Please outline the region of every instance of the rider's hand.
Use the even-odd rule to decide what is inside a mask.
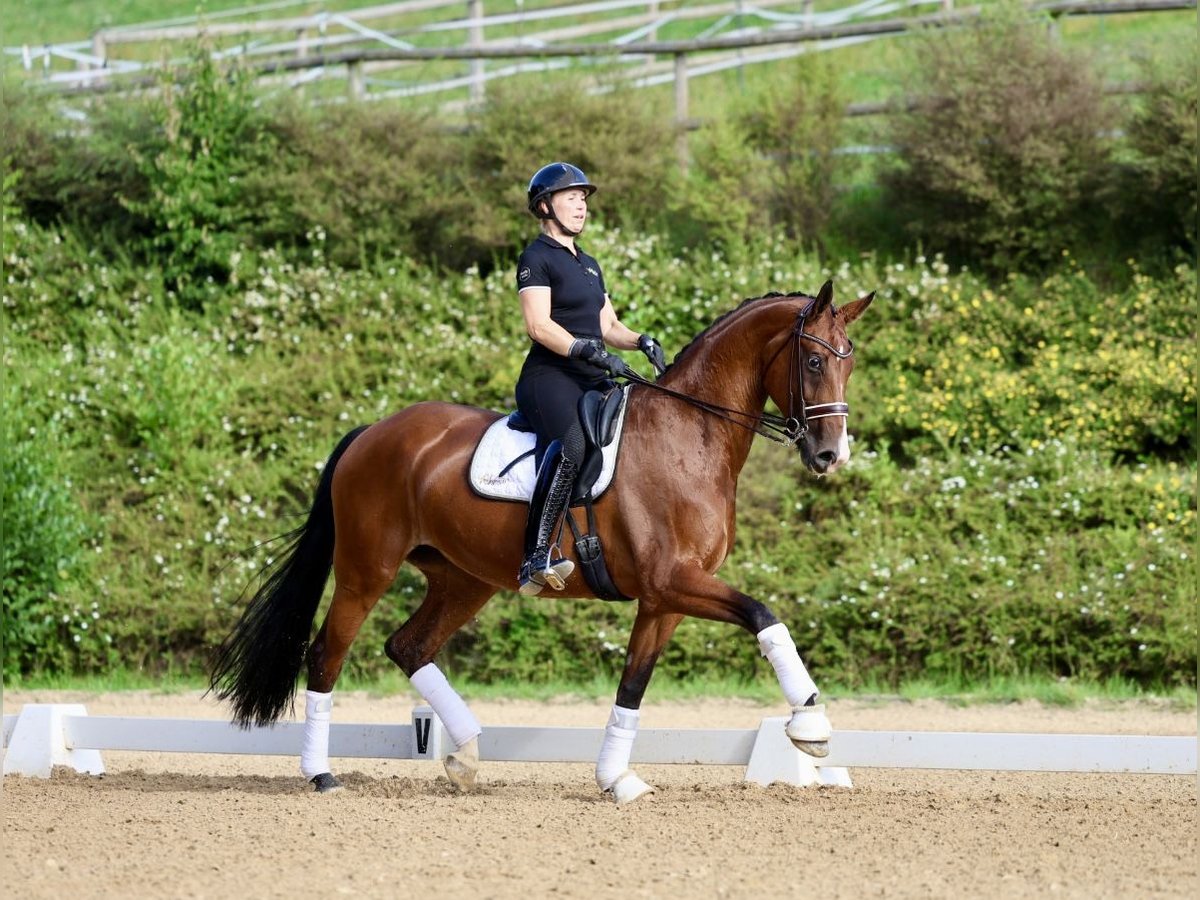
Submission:
[[[653,367],[657,375],[661,376],[666,370],[665,356],[662,347],[657,340],[647,334],[643,334],[638,338],[637,349],[644,353]]]
[[[568,355],[572,358],[578,358],[609,373],[613,377],[626,375],[628,371],[628,366],[621,357],[609,353],[604,346],[602,341],[594,339],[576,339],[570,349]]]

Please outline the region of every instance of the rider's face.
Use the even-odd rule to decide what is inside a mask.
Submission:
[[[587,194],[582,189],[569,189],[554,193],[550,199],[553,211],[559,222],[567,228],[577,233],[582,231],[586,222],[588,208],[587,203]]]

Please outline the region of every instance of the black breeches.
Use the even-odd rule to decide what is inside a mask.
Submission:
[[[585,448],[585,440],[578,416],[578,401],[586,391],[596,389],[602,390],[609,386],[605,378],[583,380],[557,370],[542,369],[534,373],[525,374],[518,383],[515,391],[518,408],[531,424],[537,435],[536,461],[539,467],[546,447],[555,439],[562,442],[564,456],[578,466],[582,465]]]

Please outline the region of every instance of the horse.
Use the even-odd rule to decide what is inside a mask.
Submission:
[[[813,297],[799,292],[751,298],[718,318],[683,348],[656,382],[639,378],[628,399],[616,478],[593,507],[615,587],[637,603],[623,670],[595,771],[598,787],[625,804],[654,790],[628,768],[639,710],[657,659],[685,615],[736,625],[755,635],[793,711],[785,732],[797,747],[816,758],[827,754],[832,727],[787,628],[763,603],[723,582],[715,574],[734,546],[737,483],[756,431],[797,447],[805,467],[817,476],[830,475],[849,459],[846,388],[854,366],[853,345],[845,330],[870,306],[874,292],[838,307],[829,281]],[[263,574],[264,580],[214,657],[209,690],[232,706],[233,721],[242,727],[271,724],[293,707],[300,669],[307,665],[306,713],[300,770],[318,792],[340,788],[327,759],[333,688],[360,627],[406,560],[423,573],[428,586],[419,607],[385,642],[385,652],[433,708],[456,747],[444,761],[452,785],[465,792],[476,784],[480,724],[433,661],[440,648],[500,590],[516,590],[526,508],[518,503],[486,499],[472,492],[467,475],[474,449],[498,412],[429,400],[344,435],[326,462],[305,524],[283,536],[287,549]],[[310,644],[311,630],[331,569],[336,583],[328,613]],[[560,594],[566,598],[594,598],[577,568]],[[787,417],[764,412],[768,397]],[[564,532],[561,550],[568,556],[574,539]]]

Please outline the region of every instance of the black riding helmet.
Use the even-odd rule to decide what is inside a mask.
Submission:
[[[528,189],[528,208],[536,217],[544,219],[553,217],[553,213],[542,213],[538,207],[539,202],[556,192],[573,188],[581,188],[588,197],[597,190],[596,186],[590,183],[584,172],[577,167],[568,163],[556,162],[543,167],[536,172],[530,181]]]

